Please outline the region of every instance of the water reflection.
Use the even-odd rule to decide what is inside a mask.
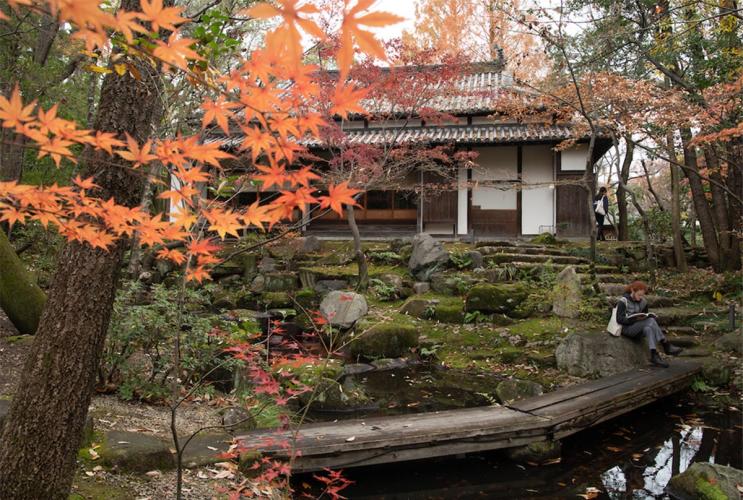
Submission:
[[[663,401],[618,418],[565,440],[563,444],[563,458],[559,464],[539,467],[519,466],[503,458],[501,453],[495,452],[471,455],[461,459],[444,459],[385,465],[347,470],[345,475],[357,483],[344,492],[349,499],[416,499],[493,498],[524,499],[577,498],[591,488],[599,491],[594,498],[629,499],[665,498],[664,489],[672,475],[682,472],[694,461],[705,461],[743,468],[743,436],[741,432],[741,413],[736,411],[704,412],[685,402],[677,399]],[[309,480],[308,476],[297,476],[296,485]]]
[[[633,477],[632,468],[628,475],[620,466],[615,466],[603,473],[601,477],[605,492],[612,499],[634,498],[639,499],[662,497],[665,488],[672,476],[688,468],[701,446],[701,441],[704,431],[703,427],[694,427],[681,430],[680,434],[675,434],[664,442],[655,455],[654,463],[644,468],[642,472],[642,487],[634,484],[628,479]],[[634,468],[634,464],[629,465]]]

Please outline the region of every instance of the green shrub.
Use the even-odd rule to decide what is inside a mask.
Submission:
[[[179,316],[176,305],[178,301],[178,290],[157,284],[147,291],[140,282],[126,282],[118,294],[115,303],[99,371],[99,384],[109,389],[116,387],[124,399],[140,398],[150,400],[165,397],[168,377],[172,375],[172,353],[174,340],[177,332],[181,332],[180,350],[182,371],[179,375],[186,385],[195,383],[222,361],[226,341],[223,337],[210,335],[214,328],[223,326],[218,316],[205,313],[209,307],[210,286],[197,290],[187,289],[183,314],[178,325]]]

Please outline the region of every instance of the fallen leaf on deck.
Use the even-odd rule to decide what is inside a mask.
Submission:
[[[355,436],[352,436],[346,439],[347,442],[352,442],[356,440]]]

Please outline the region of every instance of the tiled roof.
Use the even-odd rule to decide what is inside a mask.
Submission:
[[[436,96],[424,104],[427,108],[435,109],[440,112],[455,115],[480,114],[489,114],[498,110],[497,100],[506,89],[523,93],[524,89],[516,86],[511,75],[503,72],[491,65],[480,66],[479,70],[464,73],[455,81],[441,89],[442,95]],[[371,113],[388,113],[390,108],[385,103],[377,102],[373,101],[362,101],[362,107]]]
[[[443,126],[432,125],[423,127],[412,127],[400,129],[392,128],[383,129],[379,128],[353,129],[345,131],[348,143],[373,145],[394,144],[498,144],[532,142],[558,142],[574,137],[572,128],[568,125],[518,124],[513,123],[503,124],[496,124],[485,125]],[[308,137],[298,142],[306,147],[317,148],[327,146],[319,138]],[[224,147],[231,149],[239,146],[242,140],[242,136],[233,136],[224,142]],[[219,140],[216,136],[213,140]]]
[[[571,127],[566,125],[516,124],[501,124],[452,126],[438,126],[414,127],[402,129],[356,129],[345,131],[350,144],[359,144],[380,145],[393,142],[404,144],[473,144],[480,143],[484,144],[526,142],[549,142],[566,140],[573,137]],[[303,142],[307,147],[323,147],[322,142],[314,137]]]

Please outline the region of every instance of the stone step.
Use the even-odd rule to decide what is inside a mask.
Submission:
[[[674,325],[672,326],[685,325],[692,320],[701,319],[718,319],[727,313],[726,309],[714,308],[702,308],[680,307],[664,307],[654,309],[652,312],[658,316],[658,322],[661,326],[665,326]]]
[[[699,340],[693,336],[681,336],[672,334],[669,332],[667,332],[667,339],[674,345],[685,348],[691,348],[699,346],[700,344]]]
[[[494,253],[484,257],[485,262],[495,264],[501,264],[521,262],[524,263],[542,263],[551,262],[557,264],[588,264],[589,260],[582,257],[567,255],[528,254],[508,253]]]
[[[694,358],[707,357],[711,355],[711,350],[706,347],[696,346],[698,347],[685,348],[683,352],[678,356],[681,357]]]
[[[676,301],[671,297],[662,296],[656,295],[646,295],[645,298],[647,300],[649,308],[654,311],[656,307],[657,308],[670,307],[675,305]],[[619,300],[621,296],[607,296],[607,302],[612,308],[616,305]]]
[[[528,272],[534,270],[538,270],[542,269],[548,265],[554,270],[558,272],[572,264],[552,263],[518,262],[509,263],[518,269]],[[596,272],[601,273],[609,273],[616,270],[616,266],[602,265],[596,265]],[[589,268],[589,264],[574,265],[578,274],[587,275]]]
[[[671,335],[682,336],[696,336],[698,333],[694,327],[688,326],[677,326],[671,325],[666,328],[667,333]]]
[[[538,254],[549,255],[570,255],[564,250],[559,248],[547,247],[507,246],[484,246],[476,248],[484,255],[488,255],[504,253],[528,255]]]
[[[625,290],[625,284],[621,282],[617,283],[608,283],[599,281],[599,287],[602,292],[608,295],[613,296],[620,296],[624,294]]]

